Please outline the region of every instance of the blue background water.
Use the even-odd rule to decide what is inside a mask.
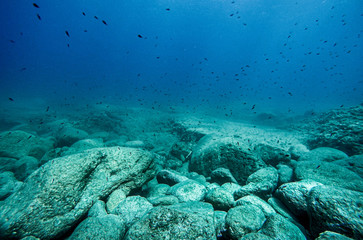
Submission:
[[[363,101],[363,68],[362,47],[363,23],[363,0],[303,0],[296,1],[240,0],[228,1],[206,0],[176,0],[172,1],[132,0],[125,1],[109,0],[100,1],[40,0],[34,1],[18,0],[1,2],[0,62],[1,103],[12,104],[7,97],[13,98],[15,102],[30,98],[40,98],[59,103],[106,103],[144,106],[158,108],[182,107],[188,109],[205,108],[227,114],[231,112],[264,112],[297,113],[309,110],[322,110],[358,104]],[[37,3],[41,8],[34,8],[33,2]],[[70,38],[64,32],[69,31]],[[108,25],[102,24],[103,19]]]

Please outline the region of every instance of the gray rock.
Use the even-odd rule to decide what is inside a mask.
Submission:
[[[239,184],[244,184],[250,175],[260,169],[266,167],[266,165],[260,158],[256,156],[248,146],[238,144],[239,142],[243,142],[230,137],[221,138],[211,135],[207,135],[202,138],[194,148],[192,158],[188,170],[197,172],[206,176],[210,176],[213,170],[221,167],[229,169]]]
[[[158,184],[151,187],[150,188],[148,192],[147,197],[154,197],[163,196],[169,192],[171,187],[169,185],[165,184]]]
[[[170,189],[168,193],[172,195],[176,196],[181,203],[185,202],[196,201],[200,201],[204,199],[206,192],[206,187],[201,184],[197,182],[192,180],[188,180],[177,184],[170,188]]]
[[[218,168],[213,171],[212,170],[211,177],[211,182],[215,182],[219,184],[220,185],[222,185],[226,183],[236,183],[237,185],[237,181],[233,176],[229,170],[230,169],[222,168]]]
[[[331,163],[333,163],[344,167],[351,171],[355,172],[356,173],[362,178],[363,178],[363,155],[356,155],[340,160],[338,160]]]
[[[108,213],[110,213],[116,208],[119,203],[126,199],[126,195],[124,191],[120,189],[117,189],[113,191],[108,198],[107,202],[106,203],[106,208]]]
[[[297,182],[293,182],[282,185],[277,189],[274,195],[277,198],[296,216],[304,222],[306,222],[308,217],[307,212],[307,199],[311,189],[316,186],[323,185],[319,183],[312,180],[304,180]]]
[[[281,215],[286,218],[291,222],[296,222],[297,220],[296,218],[288,208],[278,199],[274,197],[272,197],[268,199],[268,203],[273,207],[275,211]]]
[[[348,155],[345,153],[339,150],[333,148],[325,147],[320,147],[303,154],[298,160],[301,161],[318,161],[331,162],[337,160],[348,158]]]
[[[225,189],[227,191],[233,195],[234,195],[235,192],[241,188],[241,186],[237,184],[231,183],[226,183],[222,185],[221,188]]]
[[[292,146],[289,148],[289,153],[291,154],[291,158],[295,160],[299,159],[302,155],[310,151],[308,149],[305,145],[301,144],[297,144]]]
[[[234,193],[234,198],[236,199],[249,195],[253,194],[267,200],[272,194],[275,189],[276,189],[278,182],[278,173],[276,169],[272,167],[268,167],[259,170],[248,177],[247,181],[247,185],[243,186]]]
[[[138,148],[143,148],[145,147],[145,143],[143,141],[139,140],[136,140],[132,141],[127,141],[124,145],[125,147]]]
[[[278,166],[277,164],[277,170],[279,175],[279,179],[278,184],[279,185],[290,182],[294,181],[293,180],[293,169],[290,167],[286,165],[279,164]]]
[[[271,205],[270,205],[266,202],[260,198],[256,196],[252,195],[247,195],[249,196],[246,196],[237,200],[235,205],[238,206],[240,206],[253,205],[261,209],[265,216],[268,217],[276,213],[276,212]]]
[[[54,142],[52,138],[44,139],[46,138],[41,138],[32,134],[27,133],[23,131],[18,130],[16,131],[9,131],[0,133],[0,157],[7,157],[14,158],[18,159],[27,156],[32,156],[39,159],[49,150],[54,147]]]
[[[159,184],[166,184],[170,186],[172,186],[178,183],[188,180],[189,178],[186,177],[175,171],[171,170],[160,170],[156,177]]]
[[[250,233],[242,237],[240,240],[272,240],[274,239],[261,233],[257,232],[258,233]]]
[[[38,160],[35,158],[30,156],[26,156],[21,158],[16,162],[14,171],[14,175],[18,180],[23,181],[32,173],[39,167],[39,160]]]
[[[224,236],[227,230],[225,222],[225,219],[227,215],[227,212],[223,211],[215,211],[215,226],[217,237],[221,237]]]
[[[305,179],[310,179],[321,183],[325,185],[337,186],[340,187],[358,191],[363,191],[362,187],[363,185],[363,180],[355,173],[339,165],[334,164],[334,163],[318,161],[299,161],[295,170],[295,176],[297,181]]]
[[[353,240],[353,239],[337,233],[329,231],[325,231],[325,232],[319,234],[319,237],[314,240]]]
[[[234,207],[235,202],[232,194],[222,188],[215,188],[207,192],[205,197],[205,201],[211,203],[216,211],[217,210],[227,211],[231,208]]]
[[[310,192],[308,199],[308,213],[311,221],[310,224],[310,229],[314,237],[317,237],[319,233],[327,230],[342,234],[357,239],[363,239],[363,220],[361,216],[363,216],[362,203],[363,205],[363,193],[331,186],[315,186]]]
[[[22,183],[15,178],[13,173],[8,171],[6,172],[4,172],[0,173],[0,201],[4,200],[5,199],[15,192],[21,187]]]
[[[107,215],[98,217],[89,217],[87,218],[79,224],[72,234],[67,240],[82,240],[97,239],[118,240],[122,239],[126,231],[125,223],[121,217],[110,214],[111,215]]]
[[[80,140],[89,138],[88,137],[88,133],[86,131],[79,129],[67,124],[58,130],[56,134],[57,143],[57,147],[71,146],[73,144]]]
[[[141,218],[149,211],[153,208],[153,205],[145,198],[138,196],[132,196],[128,197],[117,206],[112,212],[112,214],[118,215],[122,217],[125,221],[127,227],[130,227],[133,223],[137,221]]]
[[[148,152],[137,149],[113,147],[115,148],[103,148],[88,150],[82,153],[58,158],[48,162],[30,175],[19,190],[6,199],[0,207],[0,235],[4,238],[19,238],[29,235],[43,239],[53,239],[61,236],[86,214],[95,201],[107,197],[115,188],[122,188],[126,193],[141,186],[155,175],[153,164],[155,156]]]
[[[257,207],[253,205],[248,205],[244,206],[238,206],[233,208],[228,211],[226,218],[226,225],[229,236],[233,239],[238,239],[249,233],[253,232],[257,232],[261,228],[264,223],[266,219],[264,213]]]
[[[150,212],[137,222],[133,224],[127,233],[125,240],[142,240],[146,239],[151,240],[169,239],[178,240],[193,240],[216,239],[216,235],[214,225],[214,213],[213,208],[210,204],[199,202],[189,202],[170,206],[156,207],[150,211]]]
[[[290,153],[280,148],[275,147],[265,144],[258,144],[254,148],[261,158],[266,164],[266,165],[270,165],[275,167],[276,165],[285,163],[285,164],[290,162],[291,158]]]
[[[103,201],[99,200],[98,199],[90,209],[88,213],[88,217],[102,217],[107,215],[107,213],[105,207],[105,203]]]
[[[160,196],[147,198],[147,199],[154,207],[159,206],[164,206],[178,204],[179,202],[178,198],[174,196],[168,195],[164,195],[166,196]]]
[[[306,240],[306,237],[304,235],[297,226],[292,223],[280,215],[279,214],[275,214],[267,218],[267,219],[260,232],[261,233],[266,235],[274,239],[285,240]]]
[[[179,141],[181,142],[174,143],[171,148],[169,154],[171,157],[176,158],[182,161],[190,160],[192,152],[193,143],[191,142],[187,142]]]

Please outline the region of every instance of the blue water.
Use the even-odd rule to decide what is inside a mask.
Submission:
[[[275,0],[232,0],[228,1],[206,0],[175,0],[171,1],[133,0],[124,1],[110,0],[96,1],[92,0],[74,1],[17,0],[2,2],[0,10],[0,101],[9,107],[9,97],[18,102],[33,98],[40,98],[45,101],[69,104],[83,104],[106,103],[161,108],[207,109],[221,114],[257,112],[302,113],[308,110],[316,111],[355,105],[363,101],[363,41],[363,0]],[[35,2],[40,8],[33,7]]]

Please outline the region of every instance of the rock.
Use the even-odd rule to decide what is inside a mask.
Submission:
[[[243,238],[242,236],[241,240],[273,240],[273,238],[271,238],[261,233],[257,232],[258,233],[252,233],[246,234]]]
[[[125,223],[121,217],[110,214],[111,215],[107,215],[98,217],[89,217],[87,218],[79,224],[72,234],[67,240],[82,240],[97,239],[118,240],[122,239],[126,231]]]
[[[28,236],[21,239],[22,240],[41,240],[38,238],[36,238],[32,236]]]
[[[4,200],[5,199],[15,192],[21,187],[22,183],[22,182],[17,181],[17,180],[12,172],[6,171],[8,172],[4,172],[0,173],[0,201]]]
[[[16,162],[14,171],[14,175],[18,180],[23,181],[32,173],[37,169],[38,169],[39,163],[39,161],[35,158],[30,156],[27,156],[23,157]]]
[[[363,191],[362,187],[363,183],[362,179],[355,173],[339,165],[334,164],[334,163],[318,161],[299,161],[295,170],[295,177],[297,181],[305,179],[310,179],[321,183],[325,185],[337,186],[340,187],[358,191]]]
[[[189,178],[186,177],[175,171],[171,170],[162,170],[156,175],[158,183],[162,183],[172,186],[178,183],[188,180]]]
[[[268,199],[268,203],[273,207],[275,211],[281,215],[286,218],[291,222],[296,222],[297,220],[296,218],[286,206],[278,199],[274,197],[272,197]]]
[[[266,164],[254,154],[248,146],[240,145],[239,142],[243,142],[237,139],[229,137],[219,138],[213,135],[207,135],[202,138],[194,148],[192,158],[190,162],[189,169],[190,171],[194,171],[205,176],[210,176],[213,170],[221,167],[229,169],[239,184],[244,184],[250,175],[260,169],[266,167]]]
[[[314,240],[353,240],[353,239],[337,233],[329,231],[324,231],[326,232],[320,233],[319,237]]]
[[[79,129],[76,128],[70,125],[65,125],[64,127],[60,128],[56,134],[57,143],[57,147],[71,146],[71,145],[80,140],[89,138],[88,137],[88,133],[86,131]]]
[[[176,196],[181,203],[185,202],[196,201],[200,201],[204,199],[206,192],[206,188],[201,184],[197,182],[192,180],[188,180],[177,184],[170,188],[169,192],[168,193],[172,195]]]
[[[333,148],[325,147],[320,147],[303,154],[298,160],[301,161],[318,161],[331,162],[337,160],[348,158],[348,155],[345,153],[339,150]]]
[[[362,206],[363,202],[363,193],[359,192],[331,186],[317,186],[311,189],[309,196],[307,200],[308,204],[308,212],[310,219],[310,229],[314,237],[317,237],[319,233],[326,231],[331,231],[342,234],[355,239],[363,239],[363,222],[362,218],[363,214]]]
[[[106,203],[106,208],[108,213],[110,213],[116,208],[119,203],[126,199],[126,195],[124,191],[120,189],[116,189],[116,190],[112,192],[108,198],[108,199]]]
[[[210,204],[199,202],[189,202],[170,206],[156,207],[150,211],[150,212],[137,222],[133,224],[127,233],[125,240],[142,240],[146,239],[151,240],[169,239],[178,240],[193,240],[216,239],[216,235],[214,225],[214,213],[213,208]]]
[[[331,163],[333,163],[344,167],[351,171],[355,172],[357,174],[362,178],[363,178],[363,155],[354,155],[356,156],[351,156],[351,157],[340,160],[338,160]]]
[[[187,142],[179,141],[181,142],[174,143],[171,148],[169,154],[170,156],[178,159],[182,161],[190,160],[192,151],[193,143],[191,142]]]
[[[293,180],[293,169],[290,167],[286,165],[279,164],[278,166],[277,164],[277,170],[279,175],[279,179],[278,184],[279,185],[290,182],[294,181]]]
[[[75,150],[77,150],[74,152],[82,152],[82,151],[94,148],[98,148],[103,147],[104,144],[102,138],[97,138],[93,139],[83,139],[76,142],[70,147]]]
[[[261,228],[264,223],[266,219],[262,211],[257,207],[253,205],[248,205],[244,206],[238,206],[233,208],[228,211],[226,218],[226,225],[229,236],[233,239],[239,239],[245,235],[252,232],[257,232]]]
[[[27,133],[23,131],[18,130],[16,131],[9,131],[0,133],[0,157],[5,157],[14,158],[18,159],[27,156],[31,156],[40,159],[44,154],[46,152],[51,149],[54,145],[54,141],[50,138],[46,139]]]
[[[132,190],[137,188],[156,175],[153,166],[155,156],[149,152],[137,149],[113,147],[115,148],[101,148],[88,150],[82,153],[58,158],[48,162],[30,175],[19,190],[3,201],[0,207],[0,236],[4,238],[19,238],[29,235],[43,239],[52,239],[60,237],[85,215],[96,200],[107,197],[114,189],[119,188],[128,193]]]
[[[289,148],[289,152],[291,156],[291,158],[295,160],[299,159],[302,155],[308,152],[309,152],[309,150],[305,145],[301,144],[298,144],[294,145]]]
[[[348,108],[341,108],[317,115],[316,117],[311,117],[303,122],[295,123],[292,128],[299,131],[305,137],[308,148],[314,148],[322,146],[330,147],[338,149],[350,155],[356,155],[363,154],[363,143],[362,139],[363,133],[363,128],[362,124],[363,118],[363,104]]]
[[[285,163],[285,164],[290,162],[291,158],[290,153],[280,148],[269,146],[271,145],[263,144],[259,144],[254,147],[254,149],[258,154],[262,160],[267,164],[265,165],[270,165],[275,167],[276,165]]]
[[[268,217],[276,213],[276,211],[266,202],[260,198],[256,196],[252,195],[248,195],[237,200],[235,205],[238,206],[254,205],[255,206],[261,209],[265,216]]]
[[[154,207],[158,206],[162,206],[162,205],[166,206],[167,205],[171,205],[178,204],[179,202],[178,198],[174,196],[168,195],[164,196],[160,196],[147,198],[147,199]]]
[[[303,181],[287,183],[280,186],[276,191],[274,195],[277,198],[296,216],[304,223],[308,223],[307,206],[307,199],[311,189],[316,186],[323,185],[319,183],[312,180],[301,180]]]
[[[236,183],[237,185],[237,180],[236,180],[228,169],[224,168],[218,168],[213,171],[212,170],[211,177],[211,182],[215,182],[219,184],[220,185],[222,185],[226,183]]]
[[[99,200],[97,200],[95,204],[91,207],[88,213],[88,217],[102,217],[107,215],[107,213],[105,207],[105,203],[103,201]]]
[[[247,181],[247,185],[243,186],[234,193],[234,195],[235,199],[236,199],[252,194],[256,195],[262,198],[267,200],[272,194],[275,189],[276,189],[278,181],[278,173],[276,169],[272,167],[268,167],[259,170],[248,177]]]
[[[227,212],[223,211],[215,211],[215,226],[217,237],[221,237],[226,235],[227,228],[226,227],[225,223],[225,219],[227,215]]]
[[[137,221],[141,218],[149,211],[153,208],[153,205],[145,198],[138,196],[131,196],[129,197],[128,197],[117,206],[112,212],[112,214],[118,215],[124,219],[127,227],[129,228],[133,223]]]
[[[148,192],[147,197],[154,197],[163,196],[169,192],[171,187],[169,185],[165,184],[158,184],[156,185],[151,187]]]
[[[235,202],[232,194],[222,188],[215,188],[207,192],[205,198],[205,202],[211,203],[216,211],[217,210],[227,211],[231,208],[234,207]]]
[[[233,195],[234,195],[235,192],[241,188],[241,186],[237,184],[231,183],[226,183],[222,185],[221,188],[225,189],[227,191]]]
[[[268,217],[261,230],[260,233],[264,234],[274,239],[285,240],[306,240],[306,237],[304,235],[297,226],[292,223],[280,215],[276,214],[269,217]]]

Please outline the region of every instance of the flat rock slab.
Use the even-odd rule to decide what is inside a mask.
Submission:
[[[19,190],[2,202],[0,208],[0,238],[22,238],[30,235],[43,239],[50,239],[59,238],[86,214],[95,201],[101,198],[106,198],[115,188],[121,188],[129,191],[140,186],[155,175],[154,164],[154,155],[148,152],[137,149],[114,147],[110,148],[99,148],[88,150],[82,153],[76,154],[54,159],[45,164],[30,175]]]
[[[190,203],[175,204],[177,205],[162,207],[157,207],[153,209],[139,221],[132,226],[127,233],[125,240],[141,240],[145,239],[152,240],[168,239],[179,240],[195,240],[216,239],[216,236],[214,220],[214,213],[212,205],[200,202],[188,202]]]

